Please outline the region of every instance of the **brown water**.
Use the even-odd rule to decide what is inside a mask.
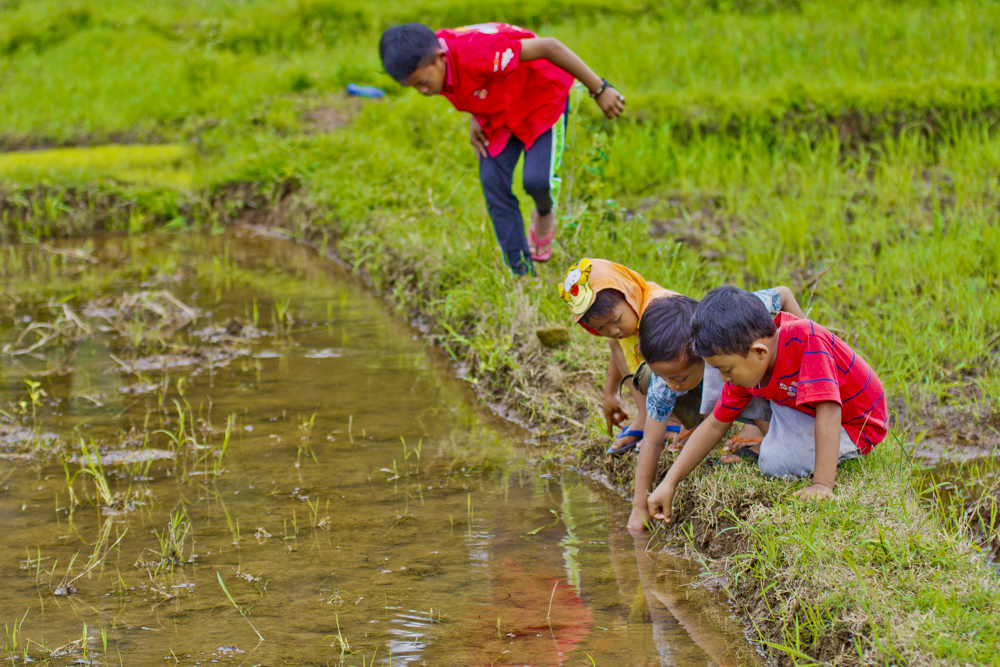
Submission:
[[[651,552],[623,532],[628,506],[581,478],[546,462],[547,448],[475,407],[466,388],[410,328],[306,248],[257,238],[156,236],[60,246],[4,248],[0,260],[4,284],[0,300],[0,622],[6,625],[5,658],[50,658],[52,664],[445,665],[687,665],[756,663],[756,658],[688,562]]]

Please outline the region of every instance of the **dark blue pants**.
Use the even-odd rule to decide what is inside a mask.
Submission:
[[[558,191],[559,181],[557,173],[561,160],[566,124],[565,113],[560,127],[554,126],[540,136],[528,151],[524,150],[524,143],[512,135],[502,152],[495,157],[480,157],[480,176],[489,214],[499,243],[507,263],[515,274],[522,275],[533,271],[523,218],[519,206],[519,201],[512,191],[513,176],[520,154],[524,152],[523,185],[525,190],[533,199],[540,215],[548,214],[554,207]]]

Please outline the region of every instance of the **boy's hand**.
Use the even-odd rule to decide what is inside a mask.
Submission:
[[[632,536],[637,536],[641,535],[647,531],[646,525],[649,521],[649,517],[644,509],[638,506],[634,506],[627,524],[627,529]]]
[[[614,119],[621,115],[624,109],[625,101],[624,97],[615,89],[608,85],[603,92],[594,99],[608,119]]]
[[[621,404],[621,400],[617,395],[611,394],[604,397],[603,409],[606,422],[608,435],[614,438],[613,427],[628,420],[628,416]]]
[[[668,483],[662,483],[647,497],[648,514],[655,519],[661,520],[668,524],[672,522],[671,510],[672,500],[675,490],[673,486]]]
[[[791,495],[801,499],[822,500],[834,497],[833,490],[829,487],[823,484],[817,484],[815,483],[810,486],[795,492]]]
[[[489,146],[489,142],[475,116],[470,115],[470,142],[479,157],[488,158],[487,146]]]

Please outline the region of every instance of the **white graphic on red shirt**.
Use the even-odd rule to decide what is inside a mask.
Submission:
[[[500,61],[501,55],[499,51],[497,51],[494,58],[493,65],[493,72],[498,72],[500,65]]]
[[[779,388],[787,393],[791,397],[795,397],[797,394],[797,388],[798,382],[793,380],[789,385],[779,382]]]
[[[486,23],[484,24],[477,24],[461,27],[456,29],[456,32],[476,31],[485,34],[494,34],[498,33],[498,29],[495,23]]]
[[[473,92],[473,95],[481,100],[486,99],[488,92],[486,88],[482,89],[478,89]]]
[[[505,70],[507,66],[513,58],[514,56],[512,49],[509,48],[503,53],[500,68],[501,70]]]

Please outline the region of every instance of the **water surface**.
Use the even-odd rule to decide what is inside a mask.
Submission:
[[[155,236],[50,246],[8,246],[0,258],[4,287],[0,324],[0,572],[0,619],[7,627],[6,657],[50,658],[51,663],[329,665],[661,665],[748,664],[756,661],[716,596],[702,588],[689,562],[650,552],[622,531],[629,506],[589,482],[546,463],[548,448],[475,407],[469,391],[411,328],[309,250],[290,243],[233,236]]]

